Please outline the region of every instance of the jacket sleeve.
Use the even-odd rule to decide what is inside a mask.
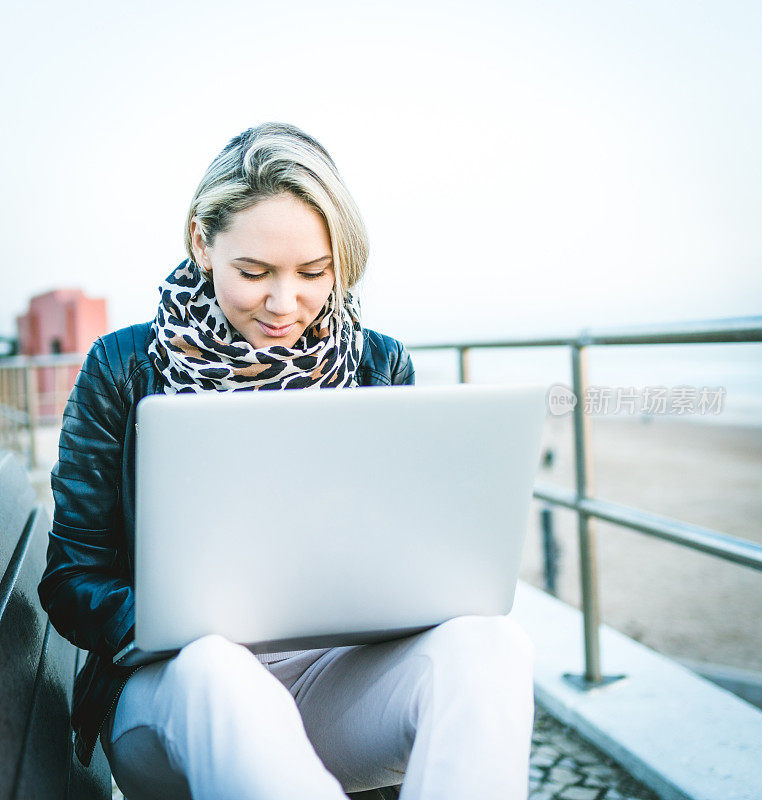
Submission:
[[[59,458],[50,475],[54,499],[54,516],[47,549],[47,563],[38,588],[40,601],[57,631],[77,646],[110,658],[129,635],[134,622],[134,591],[120,567],[117,541],[122,539],[119,489],[126,414],[125,402],[119,390],[124,381],[123,373],[113,373],[103,341],[98,339],[85,359],[65,408],[59,443]]]
[[[392,385],[415,385],[415,372],[410,354],[401,343],[397,343],[398,347],[396,362],[392,365],[391,380]]]

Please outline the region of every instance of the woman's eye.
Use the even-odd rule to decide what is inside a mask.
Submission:
[[[267,272],[257,273],[251,273],[239,269],[239,273],[244,279],[251,280],[258,280],[264,278],[267,274]],[[315,273],[308,273],[306,272],[300,273],[303,277],[310,280],[320,278],[327,274],[327,270],[325,269]]]

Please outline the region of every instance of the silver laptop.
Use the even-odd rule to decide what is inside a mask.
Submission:
[[[121,664],[139,664],[170,657],[186,644],[208,633],[219,633],[257,653],[368,643],[416,633],[456,616],[506,614],[512,609],[545,415],[545,386],[457,386],[445,387],[367,387],[343,391],[257,391],[149,396],[139,402],[136,465],[135,641],[113,658]]]

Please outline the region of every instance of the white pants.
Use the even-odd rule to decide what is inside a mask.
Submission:
[[[532,676],[533,646],[524,631],[510,618],[466,616],[451,620],[421,634],[386,643],[313,651],[264,666],[245,648],[217,635],[204,636],[184,647],[174,659],[143,667],[130,678],[100,737],[115,779],[128,800],[248,800],[340,800],[347,793],[403,783],[400,800],[523,800],[527,794],[529,757],[534,708]]]

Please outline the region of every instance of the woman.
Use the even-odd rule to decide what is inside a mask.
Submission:
[[[134,669],[112,665],[113,656],[134,637],[134,406],[146,394],[160,393],[412,384],[415,376],[409,356],[398,341],[364,328],[351,290],[364,273],[368,240],[361,218],[329,155],[316,141],[290,125],[265,124],[236,136],[212,162],[195,193],[185,226],[188,257],[165,279],[155,320],[106,335],[94,344],[79,374],[64,415],[58,461],[52,473],[55,508],[46,568],[38,592],[56,630],[90,654],[75,683],[72,717],[77,757],[87,766],[99,735],[117,782],[130,800],[145,798],[342,798],[349,792],[403,783],[404,799],[525,798],[533,711],[531,642],[517,625],[505,617],[461,617],[416,636],[385,643],[254,656],[248,649],[215,634],[187,644],[174,659]],[[196,474],[202,492],[205,463],[178,465]]]

